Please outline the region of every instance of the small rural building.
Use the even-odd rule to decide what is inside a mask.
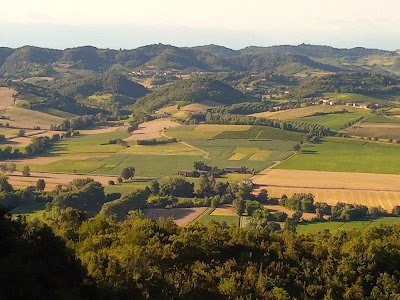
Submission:
[[[332,105],[330,106],[336,105],[336,102],[331,100],[327,98],[321,98],[320,100],[319,98],[318,104],[323,105]]]
[[[352,103],[347,103],[344,105],[354,107],[360,108],[367,109],[372,105],[370,103],[358,102],[350,102]]]
[[[253,186],[254,184],[254,182],[250,179],[244,179],[243,178],[242,183],[248,185],[249,186]]]
[[[158,118],[156,119],[166,118],[170,117],[170,114],[164,112],[162,113],[161,113],[153,115],[153,117]]]

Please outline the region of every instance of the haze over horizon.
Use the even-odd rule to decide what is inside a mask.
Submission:
[[[127,0],[116,0],[111,3],[100,5],[95,0],[81,1],[58,2],[47,0],[17,0],[2,3],[3,14],[0,24],[0,45],[14,48],[28,45],[61,49],[86,45],[92,45],[100,48],[129,49],[149,44],[162,43],[177,46],[194,46],[215,44],[239,50],[248,46],[296,45],[304,43],[345,48],[362,47],[392,50],[400,49],[400,20],[396,14],[400,9],[400,3],[381,0],[378,7],[373,0],[362,1],[358,0],[351,1],[339,0],[333,3],[322,3],[318,0],[300,1],[291,0],[283,1],[272,0],[267,2],[260,0],[247,0],[246,5],[236,0],[222,0],[217,2],[209,0],[193,3],[189,1],[177,0],[170,2],[155,0],[150,3],[133,3]]]

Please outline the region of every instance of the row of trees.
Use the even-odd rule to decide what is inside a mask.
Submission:
[[[286,120],[285,121],[273,119],[262,118],[258,118],[251,116],[240,115],[236,115],[225,113],[216,113],[209,111],[206,113],[200,113],[190,114],[185,121],[186,123],[201,122],[205,122],[208,124],[249,125],[260,126],[265,126],[277,128],[280,128],[284,130],[298,132],[311,133],[315,136],[328,136],[333,135],[329,128],[321,125],[309,123],[292,121]]]
[[[361,220],[370,217],[379,217],[391,215],[391,214],[381,207],[368,207],[364,205],[355,204],[339,203],[335,205],[329,205],[326,203],[315,203],[313,194],[307,193],[309,194],[301,193],[295,193],[290,199],[284,194],[279,201],[280,205],[297,212],[301,212],[316,213],[316,219],[320,221],[325,216],[329,216],[329,220],[346,221],[350,221]],[[400,210],[397,206],[392,209],[392,215],[400,215]]]

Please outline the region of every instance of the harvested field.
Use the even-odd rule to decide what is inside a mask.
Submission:
[[[24,147],[28,146],[31,142],[31,137],[16,137],[10,139],[5,143],[2,144],[2,146],[10,146],[15,148],[16,147]]]
[[[250,156],[249,160],[254,161],[263,161],[267,160],[272,153],[272,151],[268,150],[261,150],[259,151],[258,151],[251,156]]]
[[[157,138],[161,137],[161,132],[166,128],[180,126],[180,124],[172,121],[168,119],[161,119],[143,123],[139,125],[139,129],[134,131],[132,135],[124,140],[127,141],[141,140]]]
[[[18,165],[44,165],[52,163],[63,160],[80,160],[82,161],[91,158],[105,158],[110,156],[108,155],[103,155],[100,154],[96,155],[70,155],[56,156],[58,155],[50,156],[34,157],[30,158],[14,160],[10,160],[10,162],[13,162]]]
[[[9,107],[4,109],[0,112],[4,117],[8,119],[7,121],[12,127],[28,129],[38,126],[42,129],[49,129],[51,124],[59,124],[63,122],[63,118],[36,111],[31,110],[13,106],[14,107]]]
[[[287,214],[290,217],[292,217],[295,212],[285,207],[278,205],[264,205],[264,208],[268,210],[271,213],[279,212],[283,212]],[[307,221],[309,221],[316,217],[316,214],[314,213],[309,213],[305,212],[302,214],[302,218]],[[328,216],[324,216],[324,218],[328,219]]]
[[[5,109],[3,108],[9,107],[14,105],[14,99],[13,94],[14,96],[17,92],[15,90],[5,87],[0,87],[0,109]]]
[[[201,215],[208,207],[197,207],[195,208],[182,208],[160,209],[147,209],[143,210],[144,216],[149,219],[156,220],[160,218],[166,218],[173,217],[176,224],[180,226],[184,226],[189,224]]]
[[[117,126],[113,127],[107,127],[94,129],[86,130],[79,130],[80,134],[89,135],[98,134],[114,132],[124,127],[122,126]]]
[[[46,183],[46,190],[48,191],[54,189],[57,184],[65,185],[77,178],[83,179],[86,178],[92,178],[96,181],[100,182],[103,186],[107,185],[109,180],[117,181],[117,176],[108,176],[92,175],[70,174],[44,173],[32,172],[30,177],[21,176],[23,175],[19,172],[15,172],[11,175],[8,175],[9,179],[8,180],[14,187],[23,188],[30,186],[35,186],[38,179],[44,179]]]
[[[219,207],[214,210],[210,215],[215,216],[237,216],[237,215],[234,211],[233,207],[230,205],[224,205],[226,206]]]
[[[231,160],[235,161],[244,159],[248,154],[244,153],[235,153],[227,160]]]
[[[182,118],[186,117],[191,113],[201,112],[205,112],[205,110],[210,107],[209,106],[204,104],[198,103],[193,103],[180,107],[178,110],[178,105],[176,105],[165,107],[155,112],[158,114],[163,113],[167,113],[172,115],[172,117],[177,118]]]
[[[262,188],[267,189],[270,197],[279,198],[284,194],[291,196],[295,193],[313,193],[317,202],[326,202],[329,204],[335,204],[339,202],[362,204],[369,206],[381,206],[390,211],[396,205],[400,205],[400,175],[382,174],[352,173],[288,170],[283,170],[274,169],[265,171],[263,175],[257,175],[253,177],[254,182]]]
[[[368,137],[382,139],[391,139],[395,140],[400,139],[400,124],[396,124],[384,123],[377,124],[361,123],[341,131],[343,133],[353,136]]]

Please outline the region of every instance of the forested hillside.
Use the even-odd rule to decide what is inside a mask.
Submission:
[[[389,99],[398,96],[400,93],[400,81],[395,77],[369,73],[345,73],[341,74],[335,74],[326,76],[313,80],[305,81],[291,93],[290,98],[300,98],[311,97],[321,95],[320,93],[329,92],[355,93],[372,96],[376,96]]]
[[[135,104],[135,108],[151,111],[165,106],[174,104],[180,101],[193,103],[191,102],[213,101],[222,104],[231,104],[240,102],[253,101],[257,100],[249,96],[244,94],[221,81],[205,77],[196,77],[191,79],[180,81],[164,87],[160,88],[143,98],[138,99],[137,103]]]
[[[369,71],[386,72],[391,70],[397,72],[396,64],[390,65],[385,61],[373,65],[365,64],[361,61],[373,56],[388,59],[396,57],[396,52],[362,48],[344,49],[338,49],[326,46],[301,45],[296,46],[250,47],[240,50],[234,50],[220,46],[212,45],[189,48],[182,48],[160,44],[155,44],[127,50],[98,49],[92,46],[88,46],[58,50],[26,46],[18,49],[0,48],[0,74],[7,77],[14,78],[37,76],[51,76],[59,74],[59,67],[65,68],[82,69],[94,71],[106,71],[116,64],[128,69],[143,68],[170,69],[200,71],[231,71],[274,70],[287,75],[291,75],[304,70],[314,70],[338,72],[343,71]]]
[[[87,97],[97,93],[103,94],[106,93],[122,95],[134,98],[145,96],[149,91],[141,85],[130,80],[127,77],[115,72],[108,72],[100,75],[89,76],[85,78],[71,79],[63,79],[55,80],[51,85],[51,90],[56,91],[64,95],[72,97]]]

